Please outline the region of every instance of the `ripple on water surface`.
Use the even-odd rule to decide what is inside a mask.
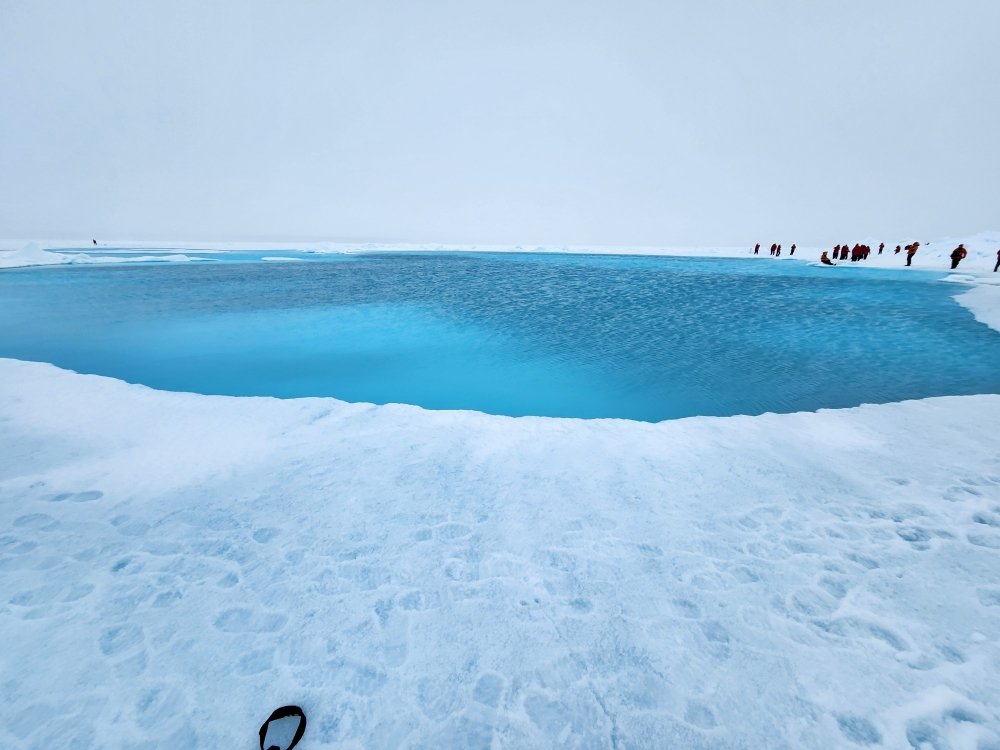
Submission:
[[[394,254],[321,257],[301,254],[309,263],[262,263],[244,253],[237,262],[25,269],[0,273],[0,313],[11,324],[0,328],[0,356],[46,361],[78,371],[108,375],[162,389],[229,395],[332,396],[352,401],[412,403],[434,409],[473,409],[497,414],[627,418],[651,421],[687,416],[799,411],[933,396],[1000,392],[1000,337],[952,300],[956,288],[924,272],[824,268],[771,261],[571,255]]]

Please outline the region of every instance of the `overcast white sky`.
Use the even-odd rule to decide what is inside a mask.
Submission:
[[[325,1],[63,2],[0,0],[0,236],[162,239],[365,239],[448,242],[646,245],[671,244],[834,243],[864,237],[933,237],[1000,228],[1000,2],[996,0],[670,0]]]

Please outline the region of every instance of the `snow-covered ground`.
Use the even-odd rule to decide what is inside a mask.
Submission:
[[[505,417],[309,399],[228,398],[163,392],[37,363],[0,360],[0,637],[0,746],[22,748],[251,748],[260,722],[278,705],[297,702],[311,718],[302,748],[844,748],[998,748],[1000,737],[1000,395],[950,397],[812,413],[639,422]],[[979,283],[957,298],[999,331],[1000,287]],[[993,281],[973,262],[956,281]]]
[[[7,647],[0,657],[4,696],[0,737],[7,747],[250,747],[256,727],[277,704],[299,703],[311,716],[307,747],[811,747],[864,745],[986,748],[1000,741],[1000,452],[1000,396],[953,397],[815,413],[679,420],[658,424],[503,417],[311,399],[287,401],[166,393],[39,364],[2,360],[0,364],[0,530],[0,625]]]
[[[99,263],[152,262],[183,262],[205,260],[204,258],[190,256],[182,252],[171,252],[154,255],[133,255],[123,256],[114,254],[94,255],[86,253],[61,253],[48,249],[42,249],[37,242],[30,242],[17,249],[0,250],[0,269],[52,265]]]

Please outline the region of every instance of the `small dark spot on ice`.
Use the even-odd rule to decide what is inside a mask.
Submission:
[[[99,639],[99,645],[102,652],[106,655],[115,655],[139,644],[144,638],[142,629],[134,625],[123,625],[106,629]]]
[[[720,623],[713,621],[703,623],[702,628],[705,637],[710,641],[718,643],[728,643],[730,639],[729,633]]]
[[[700,609],[696,603],[686,599],[676,599],[674,603],[681,615],[687,618],[698,619],[701,615]]]
[[[925,529],[917,527],[907,527],[896,530],[897,535],[904,540],[911,543],[918,542],[925,542],[930,539],[930,535]]]
[[[685,711],[684,720],[690,724],[705,729],[710,729],[716,725],[716,720],[712,711],[706,706],[700,703],[690,702]]]
[[[844,736],[849,740],[855,743],[865,745],[869,745],[881,743],[882,739],[881,735],[870,721],[861,717],[846,715],[836,716],[837,723]]]
[[[967,540],[972,544],[981,547],[991,549],[1000,549],[1000,535],[982,533],[984,534],[967,534]]]
[[[68,498],[74,502],[89,502],[98,500],[104,497],[104,492],[93,490],[78,493],[70,495]]]
[[[846,559],[856,563],[869,570],[875,569],[879,568],[879,563],[875,560],[856,553],[853,553],[846,555]]]
[[[977,596],[982,606],[987,607],[993,607],[1000,606],[1000,588],[979,588],[977,591]]]
[[[21,516],[16,519],[13,524],[15,528],[27,528],[43,530],[49,530],[56,527],[60,523],[47,514],[41,513],[34,513]]]
[[[959,664],[965,663],[966,658],[959,650],[947,645],[939,646],[939,650],[943,657],[950,663]]]
[[[263,528],[256,530],[253,534],[253,539],[257,542],[263,544],[267,543],[274,539],[280,533],[278,529],[271,527]]]

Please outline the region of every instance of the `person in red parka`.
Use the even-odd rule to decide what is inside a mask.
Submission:
[[[952,261],[951,268],[953,270],[957,268],[962,259],[963,259],[967,256],[967,252],[962,243],[958,247],[953,250],[950,256]]]

